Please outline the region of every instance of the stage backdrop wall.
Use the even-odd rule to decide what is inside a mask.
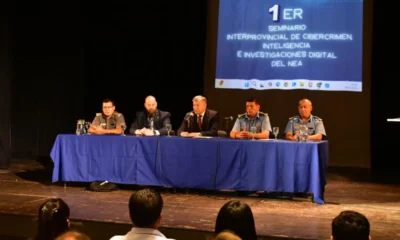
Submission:
[[[371,161],[371,139],[370,102],[371,70],[370,66],[371,58],[371,49],[372,1],[364,1],[364,20],[363,73],[363,87],[362,92],[343,92],[296,90],[247,90],[215,89],[216,53],[218,25],[218,1],[209,0],[209,12],[207,48],[204,87],[205,94],[208,98],[210,107],[219,110],[222,117],[233,116],[236,120],[237,114],[245,112],[245,100],[252,96],[260,100],[261,104],[261,111],[268,113],[270,118],[272,127],[277,126],[280,128],[280,138],[283,138],[282,133],[289,118],[298,114],[297,105],[298,101],[303,98],[309,98],[313,104],[313,114],[322,117],[330,143],[330,166],[337,166],[360,167],[369,168]]]
[[[11,52],[9,47],[10,43],[9,26],[7,15],[2,13],[5,13],[7,8],[4,7],[4,4],[0,4],[1,11],[0,24],[0,104],[0,111],[1,115],[0,120],[0,169],[7,169],[11,162],[11,104]]]

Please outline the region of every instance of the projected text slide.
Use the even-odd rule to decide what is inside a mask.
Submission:
[[[215,88],[254,89],[264,90],[273,89],[299,89],[341,91],[362,91],[362,18],[363,0],[357,0],[249,0],[220,0],[217,54],[217,67],[215,83]]]

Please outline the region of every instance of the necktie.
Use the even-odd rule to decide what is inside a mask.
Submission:
[[[202,122],[201,115],[198,115],[198,124],[200,131],[202,128]]]
[[[150,130],[154,130],[154,119],[152,118],[149,119],[150,123]]]

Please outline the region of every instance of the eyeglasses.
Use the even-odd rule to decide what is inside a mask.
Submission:
[[[104,106],[101,108],[106,109],[110,109],[114,107],[115,106]]]

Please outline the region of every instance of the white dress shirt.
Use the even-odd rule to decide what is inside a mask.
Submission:
[[[130,232],[129,232],[125,235],[118,235],[114,236],[109,240],[163,240],[168,239],[161,232],[156,229],[148,228],[141,228],[133,227]],[[172,240],[174,239],[170,239],[168,240]]]

